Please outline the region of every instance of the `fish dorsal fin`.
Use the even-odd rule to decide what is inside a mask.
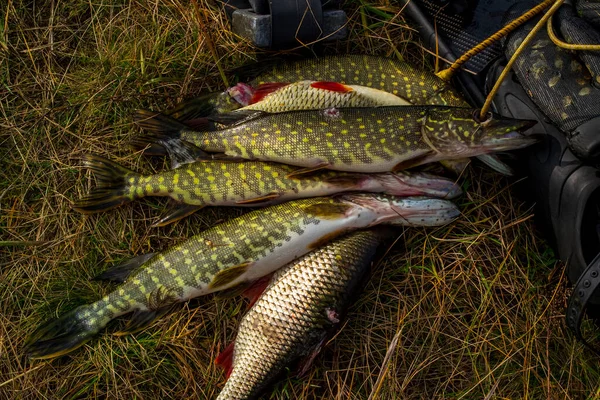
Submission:
[[[229,284],[242,275],[248,270],[252,263],[253,262],[245,262],[238,265],[232,266],[218,272],[213,278],[209,285],[210,288],[218,288]]]
[[[289,173],[286,177],[287,178],[294,178],[303,175],[311,174],[314,172],[329,168],[330,164],[326,162],[321,162],[311,167],[300,168],[293,171]]]
[[[202,132],[209,131],[213,131],[217,129],[214,122],[208,118],[204,117],[202,118],[197,118],[189,120],[185,120],[183,121],[189,128],[193,130]]]
[[[120,283],[124,282],[133,271],[137,268],[145,263],[154,256],[154,253],[150,253],[136,256],[122,263],[112,267],[92,279],[97,280],[103,280]]]
[[[272,273],[256,280],[242,292],[242,295],[248,299],[249,303],[248,308],[251,308],[261,296],[268,286],[272,277]]]
[[[326,219],[332,219],[341,218],[345,216],[347,211],[352,208],[352,205],[344,203],[335,203],[323,202],[321,203],[311,204],[304,209],[305,212],[319,218]]]
[[[314,82],[309,85],[313,88],[331,91],[341,93],[347,93],[355,90],[351,87],[338,82],[322,81],[317,81],[319,82]]]
[[[232,372],[233,368],[234,342],[232,342],[227,346],[226,346],[224,350],[219,353],[215,359],[215,364],[220,367],[223,368],[227,378],[229,378]]]
[[[265,83],[261,84],[257,87],[253,96],[249,104],[254,104],[264,99],[268,95],[280,89],[281,88],[289,85],[289,83],[283,82],[273,82],[269,83]]]
[[[157,222],[152,225],[152,227],[162,227],[176,222],[190,215],[203,208],[205,206],[184,204],[177,203],[177,204],[167,211]]]

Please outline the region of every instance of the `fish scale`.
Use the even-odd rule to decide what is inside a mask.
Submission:
[[[289,177],[298,167],[275,163],[211,161],[190,163],[173,170],[162,171],[156,174],[144,176],[102,157],[95,155],[87,154],[83,156],[84,165],[92,169],[98,178],[98,186],[88,195],[74,203],[73,209],[86,213],[99,212],[129,201],[149,196],[168,196],[183,203],[200,207],[212,205],[227,206],[252,206],[273,204],[299,198],[322,196],[349,191],[384,192],[388,194],[402,196],[428,195],[437,197],[452,198],[460,194],[460,189],[453,181],[421,173],[402,173],[362,174],[328,171],[294,177]]]
[[[457,218],[458,210],[452,202],[446,200],[422,198],[399,198],[392,196],[368,194],[350,194],[331,198],[313,198],[292,201],[247,213],[209,229],[159,254],[152,256],[142,256],[138,263],[131,261],[127,268],[121,266],[106,272],[103,277],[125,279],[124,283],[98,302],[78,308],[60,318],[41,325],[26,344],[26,350],[31,358],[51,358],[71,351],[87,341],[115,317],[130,312],[134,312],[128,331],[144,328],[174,303],[225,289],[260,278],[346,232],[381,224],[417,226],[440,226]]]
[[[268,286],[241,321],[231,352],[231,360],[216,360],[226,365],[230,376],[216,400],[236,400],[256,398],[268,383],[295,359],[308,356],[315,352],[339,322],[358,282],[368,269],[377,249],[385,235],[371,230],[350,234],[304,256],[298,260],[276,271],[273,275]]]
[[[383,90],[408,100],[414,104],[423,104],[457,106],[463,107],[468,105],[463,98],[448,84],[430,72],[416,68],[407,63],[387,58],[367,55],[339,55],[323,57],[318,59],[308,59],[284,64],[274,67],[272,71],[262,74],[250,84],[254,85],[271,82],[293,82],[305,80],[326,80],[340,83],[361,85]]]
[[[374,108],[349,108],[287,112],[275,114],[261,113],[238,125],[214,132],[195,132],[178,122],[159,114],[137,123],[144,128],[154,132],[147,141],[153,142],[158,141],[188,142],[205,151],[219,153],[238,158],[277,162],[313,169],[323,168],[354,172],[386,172],[442,160],[452,160],[500,151],[520,148],[534,143],[535,139],[525,137],[517,132],[531,127],[536,122],[504,118],[494,115],[482,123],[475,119],[476,111],[470,109],[434,106],[389,106]]]
[[[266,95],[256,103],[240,108],[241,111],[250,110],[259,110],[274,113],[296,110],[350,107],[370,107],[392,105],[409,105],[409,102],[397,96],[383,91],[365,87],[328,82],[300,81],[283,86]]]

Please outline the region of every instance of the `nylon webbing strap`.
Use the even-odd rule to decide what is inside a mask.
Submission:
[[[566,319],[567,325],[574,333],[577,339],[597,354],[600,355],[600,350],[593,346],[583,338],[581,331],[581,324],[585,310],[589,300],[600,284],[600,253],[595,258],[584,271],[575,285],[567,306]]]
[[[297,45],[310,43],[322,36],[323,31],[322,27],[323,22],[322,7],[321,0],[269,0],[269,4],[271,11],[272,47],[281,47],[286,45],[295,44]]]

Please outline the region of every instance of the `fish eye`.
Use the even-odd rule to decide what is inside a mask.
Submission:
[[[484,123],[490,121],[492,118],[492,113],[488,111],[485,116],[485,118],[480,118],[481,110],[479,109],[477,109],[473,111],[473,118],[475,122],[480,123]]]

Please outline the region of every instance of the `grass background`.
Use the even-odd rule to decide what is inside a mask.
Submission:
[[[121,338],[105,333],[71,355],[50,361],[27,362],[20,349],[24,340],[41,321],[100,297],[113,287],[89,280],[112,263],[146,252],[162,250],[242,210],[210,208],[172,227],[149,228],[167,202],[148,198],[103,214],[85,217],[70,210],[71,201],[87,193],[94,181],[75,158],[86,151],[105,155],[132,168],[148,172],[165,167],[129,150],[126,143],[136,132],[130,118],[136,108],[166,109],[186,97],[221,89],[235,79],[234,68],[267,55],[228,31],[226,18],[213,3],[199,1],[199,12],[185,0],[55,0],[37,1],[1,0],[0,9],[0,399],[17,398],[215,398],[225,379],[211,361],[233,336],[245,306],[240,298],[205,297],[187,304],[141,333]],[[565,332],[563,318],[568,290],[562,266],[534,230],[531,209],[513,194],[513,181],[473,165],[460,180],[467,194],[458,200],[464,215],[455,223],[437,230],[406,229],[396,249],[373,271],[372,278],[351,311],[344,328],[322,353],[306,377],[283,380],[265,397],[276,399],[422,399],[594,398],[600,396],[597,359]],[[359,52],[397,57],[401,55],[426,68],[432,68],[397,6],[382,0],[374,2],[345,1],[351,35],[347,41],[326,45],[327,53]]]

